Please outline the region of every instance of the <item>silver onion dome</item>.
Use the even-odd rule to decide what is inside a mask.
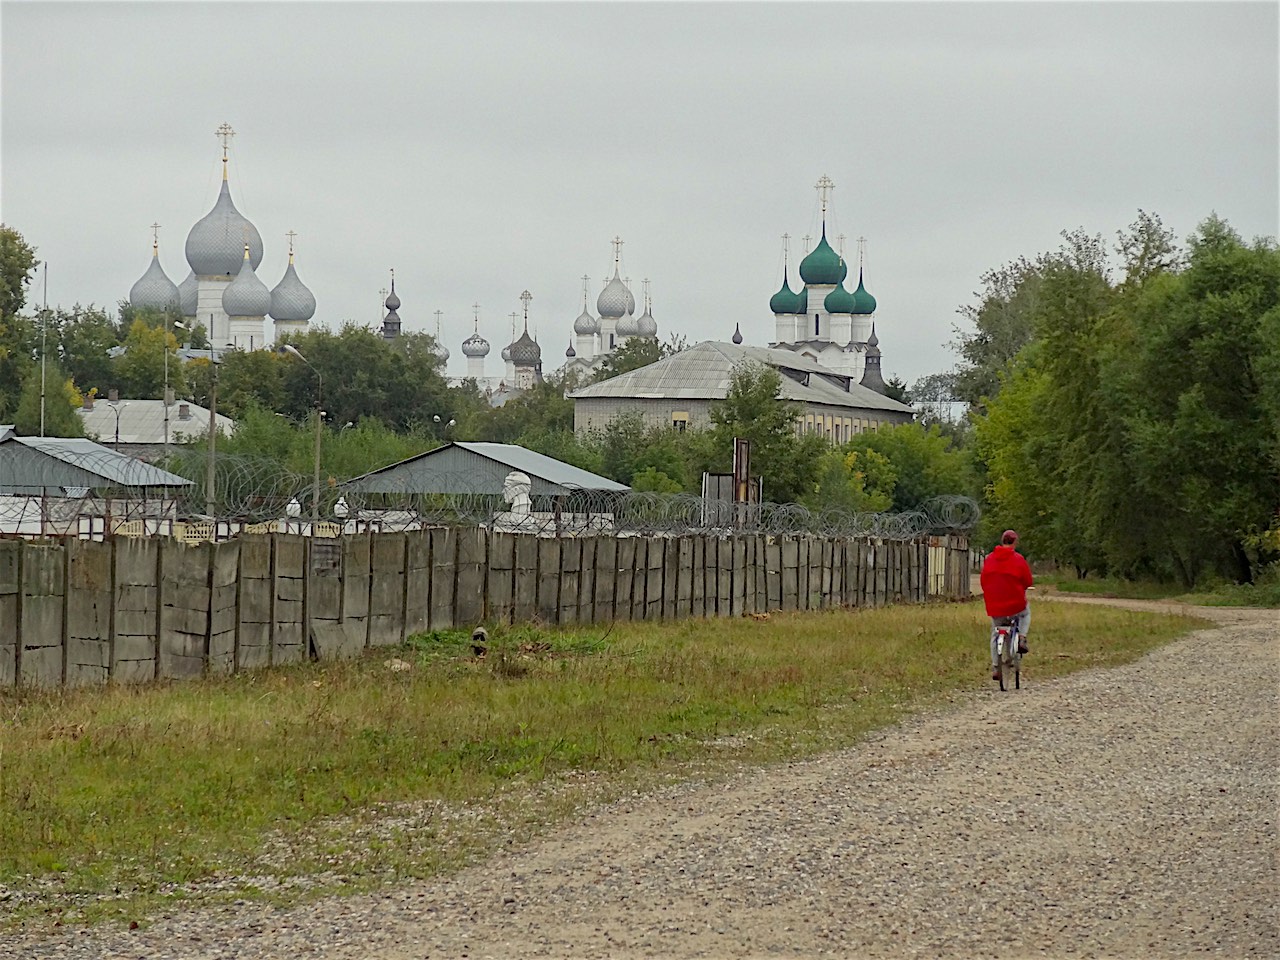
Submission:
[[[270,312],[272,304],[272,295],[264,283],[256,276],[250,255],[245,255],[239,272],[223,293],[222,306],[228,317],[264,317]]]
[[[437,342],[433,348],[433,352],[442,364],[449,360],[451,355],[449,350],[443,343]]]
[[[529,335],[526,329],[522,334],[511,346],[511,360],[517,366],[535,366],[541,362],[541,351],[539,346]]]
[[[565,352],[566,358],[571,359],[575,358],[577,356],[576,351],[573,346],[571,340]]]
[[[597,300],[597,311],[601,318],[616,319],[623,317],[629,310],[634,310],[634,298],[621,279],[615,266],[615,274],[602,291]]]
[[[198,301],[198,281],[194,272],[190,272],[188,276],[178,287],[181,309],[183,317],[196,317]]]
[[[211,211],[193,226],[186,241],[185,251],[188,264],[197,276],[221,276],[236,275],[243,257],[244,246],[248,244],[253,268],[257,269],[263,258],[263,244],[256,227],[239,213],[231,199],[228,182],[224,178],[217,201]]]
[[[615,332],[619,336],[631,337],[639,335],[639,330],[637,324],[637,319],[629,312],[616,322]]]
[[[648,338],[657,338],[658,326],[656,321],[652,316],[650,311],[647,307],[646,310],[635,322],[637,335]]]
[[[390,293],[385,302],[385,306],[388,311],[396,311],[401,305],[401,301],[395,291],[394,282],[394,278],[391,282],[391,288]]]
[[[499,355],[504,362],[510,362],[512,359],[511,347],[515,344],[511,343],[502,348]]]
[[[298,278],[293,262],[291,260],[282,279],[270,293],[270,315],[274,320],[308,322],[315,315],[316,303],[314,295]]]
[[[600,332],[600,324],[598,320],[590,314],[588,310],[584,309],[583,313],[575,320],[574,327],[574,333],[581,335],[592,335]]]
[[[479,358],[487,356],[490,351],[490,345],[488,341],[477,333],[474,333],[462,342],[462,351],[465,356],[469,358]]]
[[[153,250],[153,256],[147,269],[130,290],[129,301],[132,307],[162,310],[180,302],[179,288],[168,278],[160,264],[158,257],[158,250]]]

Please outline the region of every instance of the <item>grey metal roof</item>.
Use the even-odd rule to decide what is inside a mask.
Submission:
[[[486,442],[463,442],[459,441],[345,481],[342,487],[364,492],[405,493],[433,492],[456,493],[499,493],[504,477],[514,469],[528,474],[533,482],[532,494],[537,495],[554,495],[576,490],[627,492],[629,487],[569,464],[516,445]]]
[[[852,408],[914,413],[913,408],[860,385],[808,358],[791,351],[728,342],[706,341],[652,364],[607,380],[569,392],[569,399],[723,399],[727,394],[735,366],[746,361],[755,361],[777,369],[782,373],[781,396],[785,400]],[[802,377],[807,383],[799,382],[794,376]]]
[[[87,437],[96,437],[105,444],[115,443],[117,416],[119,412],[119,442],[129,444],[162,444],[164,440],[164,400],[121,399],[117,404],[98,400],[92,410],[77,409]],[[169,439],[171,443],[206,436],[209,424],[209,410],[197,404],[188,402],[178,402],[169,406]],[[216,420],[220,432],[229,435],[235,431],[236,421],[217,413]],[[187,408],[188,417],[184,419],[181,415],[183,406]]]
[[[0,488],[44,489],[62,487],[136,487],[189,486],[191,481],[105,447],[87,439],[16,436],[6,428],[0,428]]]

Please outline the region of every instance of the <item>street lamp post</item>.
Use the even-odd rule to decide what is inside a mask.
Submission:
[[[122,410],[129,405],[127,403],[114,403],[109,406],[115,416],[115,431],[114,448],[118,453],[120,438],[120,418]]]
[[[169,426],[170,420],[169,409],[170,405],[169,376],[169,350],[168,341],[170,334],[170,316],[166,310],[165,317],[164,340],[163,344],[164,354],[164,376],[163,399],[164,408],[163,426],[163,435],[164,451],[167,457],[169,451]],[[180,321],[173,321],[172,326],[185,329],[185,325]]]
[[[315,373],[317,380],[317,390],[315,404],[315,426],[311,520],[312,518],[312,537],[316,532],[316,525],[319,519],[321,434],[323,414],[324,412],[321,408],[323,392],[323,381],[321,372],[313,365],[291,344],[283,344],[283,351],[297,358],[307,365]]]

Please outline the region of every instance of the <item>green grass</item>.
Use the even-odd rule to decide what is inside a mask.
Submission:
[[[922,705],[987,685],[986,619],[972,603],[656,624],[619,624],[612,629],[555,632],[526,627],[495,631],[485,658],[472,657],[468,631],[429,634],[352,662],[301,665],[218,679],[52,693],[0,693],[0,881],[9,923],[85,920],[141,919],[171,900],[274,896],[294,902],[307,896],[436,874],[561,821],[587,804],[684,778],[713,778],[742,763],[765,763],[840,747]],[[1123,663],[1201,623],[1189,619],[1045,602],[1036,606],[1035,650],[1025,673],[1035,683],[1084,667]]]

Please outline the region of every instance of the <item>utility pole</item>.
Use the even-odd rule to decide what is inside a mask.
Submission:
[[[41,375],[40,398],[40,424],[39,435],[44,438],[46,419],[45,415],[46,399],[46,333],[48,318],[47,293],[47,260],[42,262],[43,268],[43,307],[41,313]]]
[[[212,379],[211,384],[208,435],[208,458],[206,468],[206,513],[216,521],[216,498],[215,494],[216,474],[215,468],[216,458],[216,443],[217,433],[216,414],[218,375],[218,362],[214,358],[212,340],[209,345]],[[213,321],[211,314],[211,326]]]

